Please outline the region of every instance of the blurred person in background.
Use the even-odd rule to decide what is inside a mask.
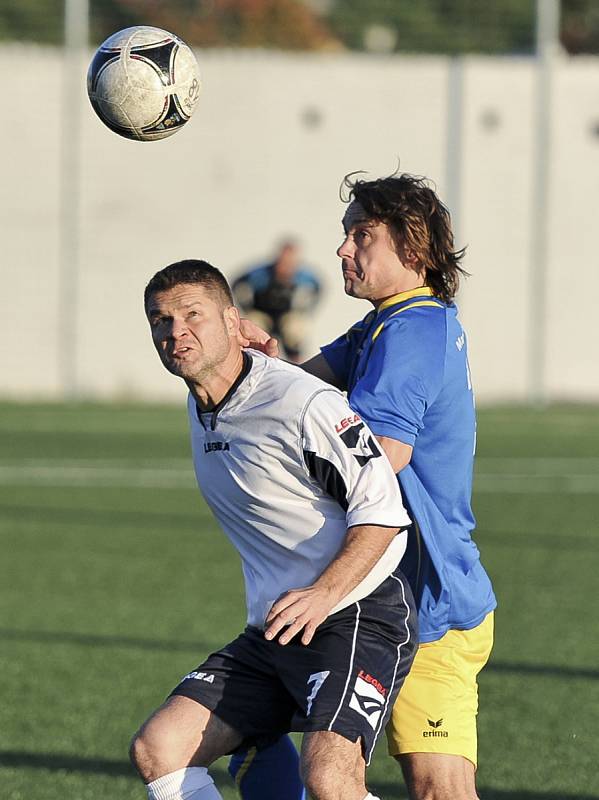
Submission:
[[[279,341],[285,357],[296,364],[303,358],[302,352],[310,315],[317,305],[322,286],[311,269],[301,264],[300,247],[296,241],[287,238],[280,244],[273,261],[254,267],[236,279],[231,287],[237,304],[248,318]]]
[[[471,508],[472,473],[476,434],[475,410],[465,334],[458,319],[454,299],[463,270],[460,264],[464,251],[455,250],[449,212],[425,179],[405,173],[371,181],[345,179],[349,205],[343,219],[344,239],[336,254],[340,257],[345,293],[370,303],[374,310],[302,366],[309,372],[347,392],[351,407],[368,423],[391,462],[414,524],[408,537],[408,549],[402,566],[413,590],[419,612],[420,646],[387,728],[389,751],[400,763],[411,800],[476,800],[478,675],[491,653],[495,596],[471,534],[475,524]],[[240,787],[244,800],[277,800],[254,788],[267,785],[268,773],[280,748],[279,762],[291,770],[291,743],[284,740],[246,759]],[[277,344],[264,332],[244,325],[245,343],[253,342],[275,356]],[[238,753],[229,768],[234,774],[242,759]],[[289,793],[287,800],[301,797]]]

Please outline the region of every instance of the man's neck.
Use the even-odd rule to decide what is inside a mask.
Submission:
[[[383,294],[383,296],[375,298],[368,298],[376,310],[384,303],[391,298],[397,295],[414,290],[414,289],[425,288],[425,284],[420,279],[419,281],[415,281],[409,285],[403,285],[400,287],[396,287],[392,292],[391,290]]]
[[[222,400],[238,378],[243,368],[243,353],[240,349],[230,354],[225,361],[214,368],[207,374],[196,381],[186,381],[189,388],[201,411],[209,411],[215,408]]]

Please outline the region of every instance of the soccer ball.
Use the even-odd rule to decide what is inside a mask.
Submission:
[[[106,39],[96,52],[89,67],[87,78],[88,95],[96,113],[111,130],[129,139],[151,141],[172,135],[188,121],[196,107],[201,87],[197,62],[190,48],[178,37],[162,29],[148,26],[136,26],[119,31]]]

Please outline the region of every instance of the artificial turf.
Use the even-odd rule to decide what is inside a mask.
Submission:
[[[193,486],[184,408],[100,405],[0,405],[0,796],[8,800],[49,800],[146,797],[127,761],[130,735],[184,674],[195,667],[207,653],[234,637],[244,623],[242,578],[238,560]],[[570,406],[543,409],[489,408],[480,410],[474,505],[478,521],[476,538],[499,597],[494,653],[480,680],[478,791],[484,800],[584,800],[599,798],[598,756],[599,728],[599,580],[599,408]],[[387,800],[406,797],[398,769],[380,744],[369,773],[371,790]],[[225,800],[237,796],[223,759],[212,770]]]

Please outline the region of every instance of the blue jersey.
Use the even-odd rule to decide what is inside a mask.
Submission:
[[[429,288],[423,287],[393,296],[337,340],[321,349],[329,365],[347,388],[351,406],[360,414],[375,434],[398,440],[413,447],[411,461],[397,476],[415,526],[401,566],[411,584],[419,609],[420,642],[438,640],[450,628],[467,629],[477,626],[496,605],[490,580],[480,562],[479,551],[471,537],[475,522],[471,508],[472,475],[476,430],[474,402],[467,357],[466,337],[457,317],[457,307],[433,297]]]

